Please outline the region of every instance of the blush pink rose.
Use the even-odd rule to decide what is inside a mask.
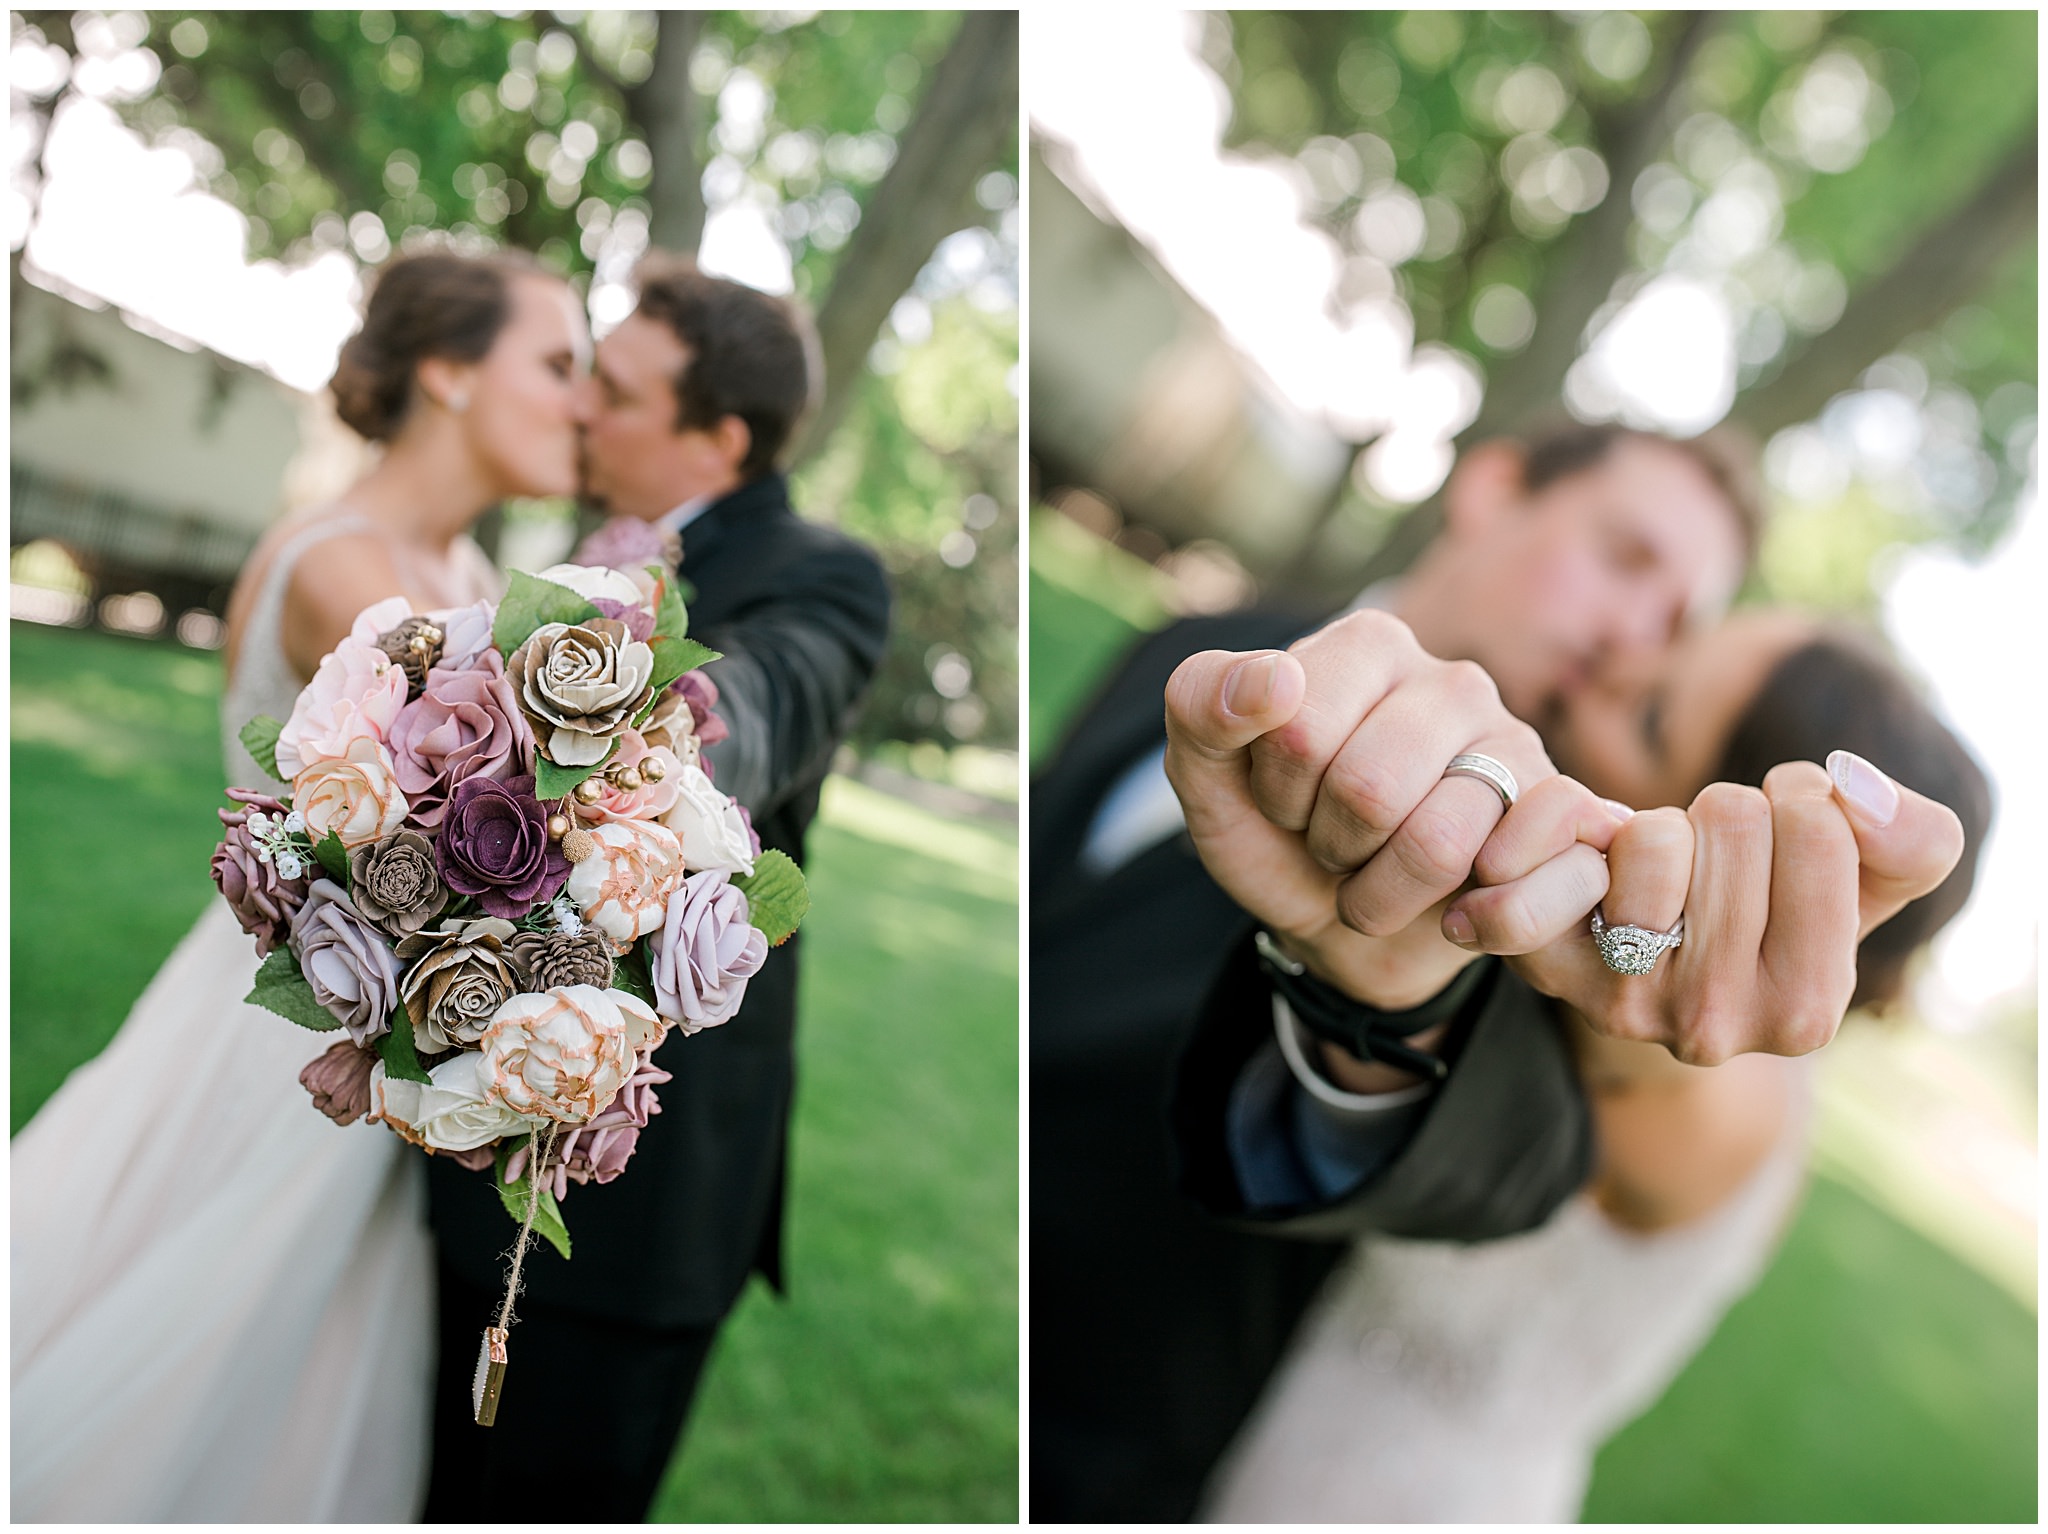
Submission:
[[[404,671],[371,642],[359,642],[352,634],[321,662],[313,678],[301,692],[279,736],[276,751],[277,769],[290,780],[317,762],[344,759],[358,741],[385,742],[409,693]]]
[[[638,730],[626,729],[620,734],[618,751],[606,766],[607,774],[615,763],[619,768],[639,770],[650,760],[658,762],[663,773],[660,782],[643,780],[641,787],[630,791],[618,787],[608,776],[600,775],[589,780],[599,785],[600,798],[591,806],[578,806],[578,813],[584,819],[600,823],[633,820],[651,821],[659,819],[672,808],[681,790],[680,778],[683,762],[672,749],[650,745]]]
[[[355,741],[344,758],[320,760],[300,771],[293,780],[293,807],[304,817],[309,835],[317,846],[331,831],[349,849],[393,834],[405,820],[409,804],[397,783],[391,756],[378,741],[365,737]],[[403,684],[403,673],[392,668]]]
[[[660,1017],[677,1024],[686,1036],[730,1020],[742,1005],[748,980],[761,969],[768,951],[765,935],[750,924],[750,906],[744,893],[731,885],[728,871],[717,869],[691,875],[671,897],[662,925],[649,940],[647,954]]]

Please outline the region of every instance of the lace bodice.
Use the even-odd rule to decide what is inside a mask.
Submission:
[[[259,714],[288,720],[304,683],[283,650],[281,629],[284,602],[294,568],[308,550],[337,536],[379,531],[367,517],[355,513],[319,518],[303,528],[278,549],[262,579],[241,638],[234,670],[227,682],[221,709],[223,759],[230,786],[275,790],[284,786],[258,765],[239,741],[239,730]],[[490,568],[488,558],[466,537],[460,541],[481,586],[490,584],[480,574]]]

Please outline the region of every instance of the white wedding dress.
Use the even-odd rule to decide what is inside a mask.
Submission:
[[[1621,1229],[1581,1193],[1538,1230],[1477,1245],[1374,1237],[1359,1243],[1325,1283],[1255,1409],[1211,1476],[1201,1516],[1205,1521],[1270,1523],[1571,1522],[1578,1518],[1594,1456],[1604,1441],[1655,1402],[1764,1271],[1803,1185],[1811,1087],[1801,1068],[1785,1128],[1764,1163],[1725,1204],[1691,1224],[1646,1235]]]
[[[218,898],[156,975],[105,1052],[74,1072],[12,1144],[12,1520],[17,1521],[412,1522],[424,1503],[434,1365],[434,1269],[421,1158],[380,1126],[337,1126],[314,1108],[296,1075],[336,1039],[242,1002],[257,963],[252,942]],[[229,782],[252,789],[273,786],[234,737],[257,714],[288,718],[299,688],[278,638],[284,592],[294,563],[321,540],[368,525],[353,517],[320,520],[279,551],[254,603],[222,711]]]

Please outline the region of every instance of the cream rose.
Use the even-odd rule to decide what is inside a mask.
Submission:
[[[275,761],[282,778],[291,779],[319,761],[345,759],[356,742],[367,739],[382,744],[409,695],[406,674],[373,642],[359,642],[351,634],[322,660],[313,678],[301,692],[278,738]]]
[[[482,1034],[479,1053],[492,1099],[516,1114],[543,1116],[569,1126],[586,1123],[607,1107],[633,1073],[639,1048],[660,1036],[662,1024],[644,1004],[624,992],[576,985],[514,996],[500,1008]]]
[[[316,845],[331,831],[349,849],[393,834],[403,822],[409,806],[397,783],[392,759],[377,739],[356,739],[343,759],[316,761],[294,777],[292,807],[304,817],[308,833]],[[404,674],[393,669],[402,684]]]
[[[628,605],[645,607],[649,605],[653,587],[651,579],[642,574],[614,569],[570,564],[560,564],[538,573],[537,578],[569,589],[593,602],[604,600]]]
[[[698,766],[684,765],[678,776],[677,801],[660,822],[679,837],[685,866],[692,872],[721,868],[733,874],[750,875],[754,872],[753,844],[736,802],[718,790]]]
[[[618,952],[661,925],[669,895],[678,887],[685,875],[683,848],[674,833],[655,823],[640,821],[611,821],[587,828],[598,849],[591,856],[572,864],[565,891],[588,925],[603,933]]]
[[[648,644],[632,639],[625,623],[598,617],[579,625],[547,624],[538,629],[506,662],[507,674],[548,760],[565,767],[597,765],[605,759],[617,737],[648,699],[654,667],[653,651]]]
[[[429,1071],[429,1084],[388,1077],[381,1062],[372,1070],[370,1082],[372,1119],[389,1123],[402,1137],[435,1150],[458,1152],[484,1147],[505,1136],[523,1134],[537,1127],[538,1120],[517,1113],[491,1094],[482,1055],[466,1050]]]

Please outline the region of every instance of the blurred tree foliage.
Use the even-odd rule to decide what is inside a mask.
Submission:
[[[649,244],[694,251],[711,210],[748,201],[764,210],[788,254],[795,292],[816,312],[827,364],[826,404],[798,451],[809,508],[878,543],[899,580],[899,631],[890,676],[923,702],[877,711],[891,734],[1011,745],[1017,736],[1014,700],[1014,567],[981,551],[1015,541],[1014,421],[1017,71],[1015,14],[939,12],[370,12],[313,11],[15,12],[13,41],[62,51],[61,88],[33,103],[42,131],[96,61],[145,53],[154,70],[145,88],[109,94],[138,132],[191,156],[203,186],[247,215],[249,257],[298,262],[338,249],[369,265],[424,238],[525,247],[584,288],[623,281]],[[971,411],[992,436],[962,447],[942,409],[914,426],[928,378],[942,378],[954,416]],[[921,658],[945,642],[961,650],[976,681],[950,696]],[[975,557],[941,560],[942,541],[956,529],[975,538]],[[996,521],[977,530],[962,522],[975,495],[996,505]],[[963,633],[920,625],[981,614]],[[891,359],[887,374],[871,369],[871,348]]]
[[[2030,464],[2035,428],[2037,19],[2032,11],[1854,12],[1237,12],[1207,16],[1201,52],[1231,92],[1230,147],[1289,159],[1346,261],[1340,305],[1396,297],[1413,317],[1416,343],[1443,342],[1469,357],[1485,380],[1483,405],[1463,440],[1510,427],[1563,399],[1598,407],[1567,384],[1592,335],[1655,276],[1675,272],[1708,281],[1728,300],[1736,325],[1739,393],[1730,415],[1762,438],[1812,421],[1892,472],[1889,490],[1828,493],[1836,532],[1869,543],[1875,530],[1983,549],[2002,531]],[[1387,540],[1367,577],[1402,566],[1435,529],[1433,508],[1421,508]],[[1857,389],[1903,395],[1904,412],[1842,401]]]

